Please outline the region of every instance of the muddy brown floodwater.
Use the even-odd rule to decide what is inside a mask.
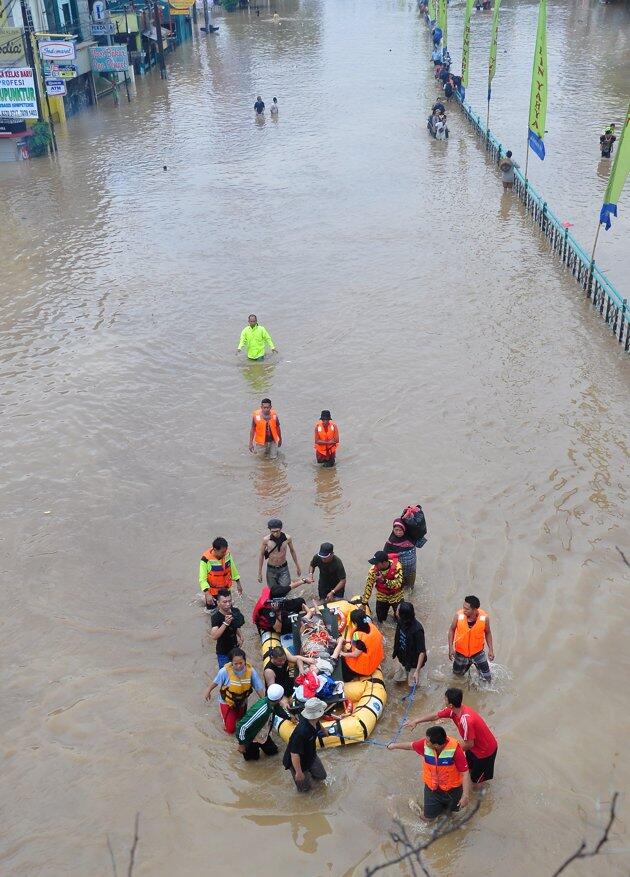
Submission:
[[[461,115],[453,108],[449,143],[429,141],[424,122],[435,93],[426,31],[412,3],[286,2],[272,24],[269,10],[219,17],[219,34],[181,47],[168,59],[169,80],[146,77],[132,103],[83,113],[60,132],[60,158],[1,167],[0,404],[3,768],[0,871],[13,877],[111,875],[108,836],[122,874],[137,812],[141,813],[136,877],[204,874],[355,875],[392,852],[387,833],[397,816],[415,831],[407,801],[420,790],[418,758],[363,745],[325,753],[329,782],[300,799],[277,761],[245,765],[201,694],[216,663],[196,595],[197,558],[215,535],[227,535],[242,573],[247,617],[257,592],[256,551],[268,515],[281,515],[305,565],[321,540],[333,541],[348,570],[351,593],[361,589],[370,557],[404,503],[421,499],[430,525],[414,599],[428,636],[430,677],[413,710],[433,710],[450,680],[445,629],[465,593],[477,593],[492,617],[498,665],[493,690],[466,692],[499,736],[497,775],[471,824],[434,847],[428,859],[437,876],[547,877],[585,836],[595,838],[613,792],[628,789],[628,601],[630,542],[627,513],[629,360],[501,184]],[[532,161],[532,179],[589,245],[605,185],[597,157],[597,135],[628,105],[628,6],[553,1],[549,11],[550,58],[557,88],[550,102],[547,162]],[[522,162],[536,5],[505,1],[491,126]],[[278,463],[256,462],[246,450],[250,412],[267,393],[279,411],[286,440]],[[233,354],[248,312],[255,310],[280,347],[278,359],[247,368]],[[573,868],[575,875],[627,875],[629,808],[623,797],[607,856]],[[629,270],[627,189],[618,222],[601,241],[601,262],[621,290]],[[336,470],[317,470],[312,457],[312,426],[324,406],[340,423],[342,442]],[[470,97],[482,112],[489,17],[474,17]],[[257,93],[279,99],[280,119],[255,123],[252,106]],[[378,737],[393,735],[404,708],[392,690]],[[458,56],[463,6],[451,5],[452,55]],[[258,644],[250,628],[246,645],[258,663]]]

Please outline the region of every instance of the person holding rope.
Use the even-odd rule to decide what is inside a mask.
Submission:
[[[487,612],[480,608],[480,601],[476,595],[466,596],[462,607],[455,615],[448,632],[449,660],[453,661],[453,673],[458,676],[463,676],[470,668],[474,664],[483,680],[489,683],[492,679],[488,660],[494,661],[494,654],[492,634],[490,627],[490,620]],[[487,657],[484,649],[487,642],[488,652]]]
[[[477,786],[492,779],[494,774],[494,767],[498,746],[496,739],[481,716],[469,706],[463,704],[463,691],[459,688],[448,688],[445,693],[445,707],[437,712],[425,715],[415,719],[410,719],[404,724],[404,728],[412,730],[419,724],[431,722],[444,718],[452,718],[462,739],[461,746],[465,754],[469,768],[471,782]]]
[[[387,746],[387,750],[412,750],[423,759],[424,803],[423,812],[418,814],[424,822],[428,822],[446,813],[454,813],[467,805],[470,797],[471,785],[468,765],[462,748],[454,738],[448,737],[442,725],[428,728],[424,739],[411,742],[390,742]]]

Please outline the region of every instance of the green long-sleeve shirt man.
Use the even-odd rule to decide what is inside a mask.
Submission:
[[[245,346],[248,360],[257,360],[264,357],[266,346],[275,352],[276,348],[272,339],[265,327],[260,325],[255,321],[252,325],[251,317],[250,322],[242,331],[237,349],[237,353]]]

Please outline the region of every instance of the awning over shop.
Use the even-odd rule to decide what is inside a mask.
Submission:
[[[143,32],[143,36],[156,42],[158,38],[157,35],[157,31],[155,26],[154,26],[148,30]],[[161,28],[163,41],[165,41],[171,37],[171,34],[169,30]]]

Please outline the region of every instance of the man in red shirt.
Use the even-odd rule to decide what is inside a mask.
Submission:
[[[424,801],[423,814],[418,814],[423,821],[428,822],[446,813],[456,812],[467,805],[470,797],[471,783],[466,758],[459,743],[455,739],[448,736],[441,725],[428,728],[424,739],[411,742],[389,742],[387,749],[414,750],[423,761]],[[415,801],[410,801],[411,808],[416,812]]]
[[[482,717],[470,707],[463,704],[463,690],[458,688],[449,688],[445,693],[445,708],[437,712],[414,719],[410,719],[403,727],[413,729],[420,723],[431,722],[441,718],[452,718],[462,739],[462,745],[470,770],[470,778],[473,784],[478,785],[493,778],[495,760],[498,747],[497,741]]]

